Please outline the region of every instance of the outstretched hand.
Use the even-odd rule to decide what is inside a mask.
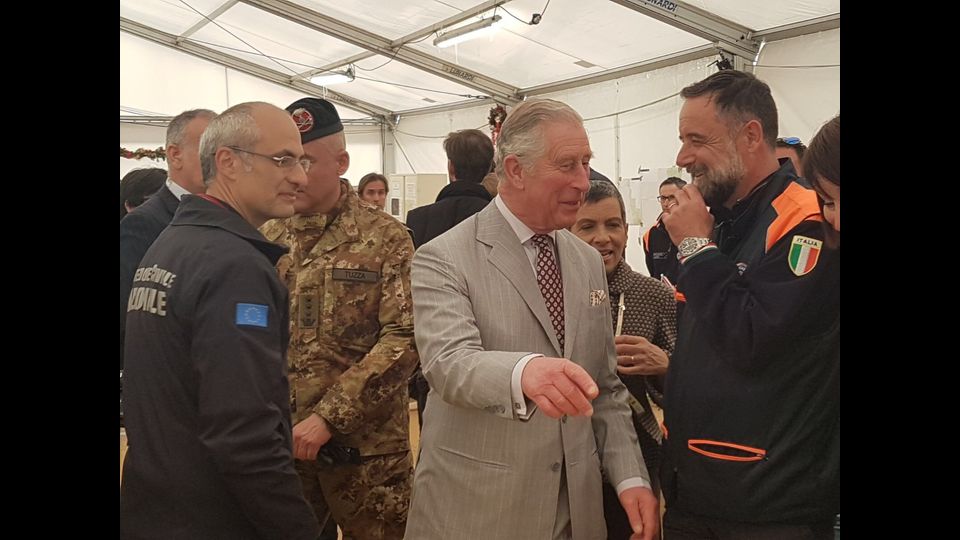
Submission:
[[[583,368],[570,360],[562,358],[538,357],[529,361],[523,370],[521,378],[521,388],[525,396],[533,401],[542,412],[552,418],[559,418],[563,416],[590,416],[594,413],[590,401],[598,396],[599,390],[595,382]]]

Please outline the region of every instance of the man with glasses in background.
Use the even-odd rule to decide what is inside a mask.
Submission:
[[[293,466],[290,407],[285,344],[289,334],[288,294],[273,266],[286,250],[266,240],[255,228],[269,219],[293,215],[297,191],[305,186],[308,163],[295,125],[284,111],[268,103],[244,103],[230,108],[209,122],[201,140],[199,154],[206,194],[185,196],[170,224],[147,251],[135,272],[127,312],[126,366],[126,427],[129,443],[124,465],[120,499],[120,538],[317,539],[317,519],[303,497],[302,487]]]
[[[679,262],[677,258],[677,248],[672,242],[669,235],[663,225],[661,213],[654,224],[640,240],[644,251],[647,269],[650,276],[660,280],[675,290],[675,285],[679,270]],[[657,199],[661,206],[664,213],[676,202],[676,194],[687,182],[677,177],[669,177],[660,184]]]
[[[775,154],[778,159],[783,158],[789,158],[791,161],[796,174],[799,175],[801,170],[800,166],[806,147],[799,137],[782,137],[776,139],[776,143]]]
[[[288,260],[278,264],[292,296],[290,353],[291,402],[294,408],[294,455],[307,498],[328,534],[336,538],[330,517],[342,528],[344,539],[402,539],[410,497],[412,463],[409,448],[409,398],[407,382],[418,360],[414,339],[410,273],[414,246],[406,227],[391,216],[361,201],[351,184],[341,177],[350,167],[343,126],[335,107],[324,99],[303,98],[286,107],[298,126],[306,157],[312,161],[306,186],[297,194],[296,216],[269,227],[277,241],[292,248]]]

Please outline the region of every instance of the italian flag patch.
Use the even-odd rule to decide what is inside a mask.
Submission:
[[[808,273],[814,269],[818,261],[823,242],[822,241],[803,236],[795,235],[792,240],[788,258],[788,263],[793,273],[798,276],[802,276]]]

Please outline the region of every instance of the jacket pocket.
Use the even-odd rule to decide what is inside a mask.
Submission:
[[[324,268],[324,279],[326,284],[322,306],[321,328],[325,335],[329,335],[341,346],[357,346],[368,350],[378,341],[381,328],[379,323],[381,292],[380,272],[330,267]]]
[[[728,461],[743,462],[749,462],[760,461],[766,458],[766,450],[733,443],[703,439],[689,439],[687,445],[688,449],[692,451],[711,458]]]

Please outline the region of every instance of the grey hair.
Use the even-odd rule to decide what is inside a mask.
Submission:
[[[212,119],[217,116],[215,112],[207,109],[193,109],[181,113],[173,118],[168,125],[166,133],[166,139],[165,146],[178,145],[182,144],[187,126],[196,118],[201,117]]]
[[[541,157],[544,151],[543,123],[552,122],[566,122],[582,126],[583,118],[567,104],[552,99],[532,99],[523,102],[510,112],[503,124],[498,138],[495,159],[495,170],[500,177],[504,177],[504,160],[510,154],[516,155],[524,167],[528,167]]]
[[[615,185],[611,182],[607,180],[600,180],[590,180],[590,187],[585,197],[584,204],[591,203],[595,203],[608,198],[616,198],[619,204],[622,220],[626,221],[625,206],[621,194]]]
[[[216,160],[216,153],[219,148],[231,146],[246,149],[254,147],[260,138],[260,130],[253,116],[253,111],[256,106],[269,105],[263,102],[248,102],[236,105],[228,109],[212,120],[202,135],[200,143],[200,158],[204,185],[209,186],[213,181],[217,173]],[[240,158],[246,163],[247,157]]]

